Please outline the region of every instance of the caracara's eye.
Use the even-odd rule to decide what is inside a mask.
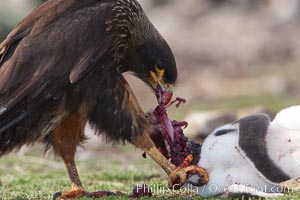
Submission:
[[[160,62],[156,64],[155,67],[156,73],[159,78],[159,79],[163,79],[163,78],[165,74],[165,68],[163,64],[163,63]]]
[[[163,63],[161,62],[159,62],[156,64],[156,68],[159,70],[163,70],[165,68]]]

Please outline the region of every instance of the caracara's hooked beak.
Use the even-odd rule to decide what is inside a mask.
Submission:
[[[150,74],[152,78],[151,84],[155,92],[155,94],[157,98],[158,104],[161,105],[165,106],[166,105],[171,101],[173,94],[173,89],[174,85],[173,84],[165,83],[163,78],[164,72],[163,70],[159,71],[157,72],[159,73],[155,73],[151,71]]]
[[[159,106],[160,105],[166,106],[172,99],[173,93],[173,88],[167,88],[160,84],[159,83],[155,91],[155,92]]]

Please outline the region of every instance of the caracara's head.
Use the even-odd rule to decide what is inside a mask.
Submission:
[[[153,90],[157,90],[159,88],[167,89],[171,91],[174,86],[175,82],[177,78],[177,70],[175,60],[171,50],[167,43],[162,39],[159,42],[155,41],[150,42],[146,41],[144,44],[139,45],[133,50],[134,54],[133,58],[134,58],[133,62],[134,66],[133,68],[134,72],[138,77],[149,85]]]
[[[175,60],[171,50],[167,43],[163,40],[160,40],[160,42],[155,41],[151,42],[146,42],[138,46],[133,50],[134,54],[133,67],[133,71],[137,77],[138,77],[146,83],[155,91],[156,95],[162,96],[163,97],[158,97],[159,101],[163,101],[167,104],[171,100],[173,88],[177,78],[177,70]],[[165,98],[161,100],[160,98]]]
[[[171,93],[177,78],[177,72],[176,63],[171,49],[167,43],[142,11],[140,11],[140,15],[136,18],[135,23],[133,30],[131,30],[131,34],[128,51],[129,58],[129,62],[127,70],[133,72],[136,76],[142,80],[147,84],[156,92],[159,88],[167,90]]]
[[[113,8],[115,14],[114,19],[111,20],[109,30],[115,30],[117,39],[115,43],[117,46],[117,56],[121,52],[126,53],[119,56],[124,58],[118,63],[120,72],[131,71],[139,78],[149,85],[155,92],[162,91],[166,93],[171,93],[177,78],[177,70],[175,60],[172,51],[167,43],[149,20],[141,7],[136,0],[118,0]]]

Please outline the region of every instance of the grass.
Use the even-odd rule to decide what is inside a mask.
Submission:
[[[159,188],[161,191],[155,190],[153,195],[157,199],[164,199],[172,197],[175,199],[185,199],[192,196],[192,199],[204,199],[191,192],[171,192],[167,190],[167,177],[163,171],[150,159],[143,159],[141,156],[141,151],[136,149],[132,146],[114,147],[99,142],[99,146],[97,143],[92,147],[92,151],[78,151],[77,165],[81,180],[84,185],[86,190],[90,191],[105,190],[117,190],[129,195],[136,184],[146,184],[152,188]],[[62,161],[51,158],[43,158],[43,149],[40,147],[34,147],[27,150],[22,149],[21,153],[12,153],[6,156],[0,157],[0,200],[12,199],[16,200],[47,199],[51,199],[53,193],[61,190],[65,191],[70,189],[70,184]],[[282,108],[294,104],[290,99],[280,98],[268,95],[263,95],[254,97],[236,97],[233,99],[222,99],[215,102],[211,102],[191,105],[193,109],[200,109],[204,110],[220,108],[234,109],[252,106],[258,102],[273,111],[277,111]],[[172,118],[182,119],[185,112],[179,112],[174,110]],[[277,199],[300,199],[297,194],[289,194],[287,197]],[[124,196],[118,199],[130,199]],[[116,199],[114,197],[105,199]],[[91,148],[88,144],[87,148]]]
[[[158,166],[150,159],[144,159],[139,156],[141,152],[136,150],[132,147],[114,147],[118,150],[110,153],[108,157],[106,153],[101,155],[101,148],[108,147],[105,145],[99,149],[99,155],[92,159],[78,161],[78,167],[81,179],[88,191],[107,190],[113,191],[117,190],[129,195],[136,184],[145,184],[154,189],[154,195],[155,199],[165,199],[171,197],[175,199],[185,199],[189,197],[192,199],[204,199],[188,191],[180,191],[176,192],[167,190],[166,176]],[[29,200],[34,199],[51,199],[53,192],[64,190],[70,190],[69,181],[65,171],[61,163],[57,160],[43,158],[37,157],[42,148],[33,148],[32,152],[25,156],[14,153],[8,155],[1,158],[0,163],[0,199]],[[290,194],[286,197],[277,199],[300,199],[296,194]],[[122,196],[117,199],[131,199],[126,196]],[[115,199],[115,197],[105,198],[106,199]],[[126,153],[122,153],[124,148]],[[89,198],[81,198],[84,200]],[[144,199],[151,199],[149,198],[141,198]]]
[[[104,155],[99,150],[99,155],[90,160],[79,160],[77,164],[82,183],[85,185],[85,189],[89,191],[106,190],[112,191],[117,190],[129,195],[136,184],[146,184],[150,187],[155,188],[161,188],[161,192],[157,192],[154,194],[158,199],[166,196],[171,197],[185,197],[191,193],[179,194],[181,193],[167,191],[167,178],[163,171],[150,159],[144,159],[140,156],[141,152],[133,148],[134,147],[114,147],[118,150],[110,153],[107,157],[107,151]],[[8,155],[1,158],[0,163],[0,199],[13,199],[17,200],[34,199],[51,199],[53,193],[58,191],[70,189],[69,181],[64,168],[59,160],[47,159],[37,157],[42,148],[32,148],[33,152],[25,156],[14,153]],[[124,196],[119,199],[130,199]],[[122,153],[124,149],[126,153]],[[114,198],[106,198],[109,199],[116,199]]]

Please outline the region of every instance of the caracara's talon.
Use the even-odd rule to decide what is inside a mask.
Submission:
[[[87,195],[89,193],[82,189],[74,189],[70,191],[65,191],[61,192],[61,194],[60,199],[63,200],[68,199],[72,199],[82,197]]]
[[[190,159],[192,159],[192,156],[188,156],[184,161],[183,164],[172,173],[170,174],[168,183],[168,187],[172,189],[180,189],[187,181],[188,177],[189,177],[192,175],[197,175],[199,176],[198,183],[191,183],[195,186],[202,186],[208,183],[209,177],[208,179],[208,175],[205,169],[195,165],[186,166],[190,163]]]
[[[198,183],[192,183],[192,185],[199,187],[204,185],[208,183],[209,179],[208,175],[205,169],[200,167],[196,165],[192,165],[187,168],[188,172],[187,170],[188,177],[189,175],[193,175],[197,174],[199,176]]]
[[[119,191],[114,192],[108,191],[97,191],[95,192],[87,192],[86,195],[83,195],[90,198],[98,198],[112,196],[121,196],[124,194]]]
[[[54,193],[52,200],[61,200],[72,199],[81,197],[98,198],[112,196],[119,196],[123,195],[122,193],[118,191],[114,192],[108,191],[102,191],[88,192],[84,190],[80,189],[76,189],[78,190],[74,190],[63,192],[58,192]]]
[[[187,180],[187,176],[186,172],[182,169],[176,169],[174,172],[169,175],[168,186],[170,189],[177,190],[181,188]]]
[[[60,197],[61,200],[62,193],[60,190],[59,192],[55,192],[53,195],[52,200],[58,200],[56,199]]]
[[[142,155],[142,157],[146,159],[147,157],[147,153],[145,151]]]

